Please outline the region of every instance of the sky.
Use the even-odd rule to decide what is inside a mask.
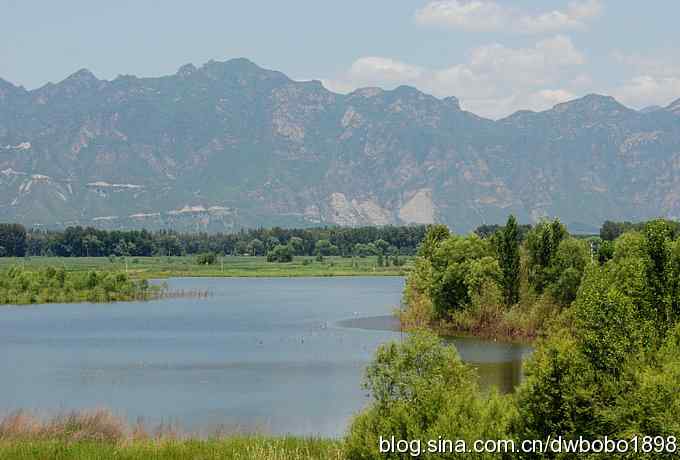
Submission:
[[[31,89],[62,80],[80,68],[87,68],[100,78],[112,79],[119,75],[156,76],[174,73],[182,64],[245,57],[263,67],[278,70],[297,80],[320,79],[329,90],[345,93],[366,85],[390,89],[405,83],[438,97],[457,96],[463,108],[495,120],[520,109],[545,110],[558,103],[593,93],[612,95],[629,107],[664,106],[680,97],[680,0],[595,0],[374,0],[312,1],[210,0],[177,1],[126,0],[110,1],[63,0],[59,2],[28,0],[0,0],[0,78]]]

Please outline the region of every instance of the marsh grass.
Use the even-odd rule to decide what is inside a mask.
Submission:
[[[0,458],[4,460],[54,459],[73,460],[107,459],[126,460],[224,459],[281,460],[342,459],[342,445],[340,441],[314,438],[284,437],[269,437],[260,435],[226,434],[218,435],[205,439],[200,439],[183,434],[175,425],[162,425],[149,432],[140,421],[131,426],[107,410],[94,410],[68,413],[46,419],[37,417],[26,411],[15,412],[0,420]]]
[[[109,410],[100,409],[89,411],[71,412],[58,415],[48,419],[41,418],[27,411],[17,411],[12,413],[0,420],[0,441],[33,440],[91,441],[102,442],[120,442],[127,438],[129,431],[124,421],[120,418],[115,416]]]

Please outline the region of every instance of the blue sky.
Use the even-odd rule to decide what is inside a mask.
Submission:
[[[61,80],[80,68],[88,68],[101,78],[111,79],[120,74],[151,76],[173,73],[183,64],[246,57],[264,67],[280,70],[296,79],[320,79],[330,89],[344,93],[362,86],[394,87],[405,83],[440,97],[456,95],[466,109],[493,119],[520,109],[544,110],[559,102],[594,92],[612,95],[635,109],[654,104],[665,105],[680,97],[680,31],[680,4],[677,0],[635,1],[629,0],[517,1],[491,0],[345,0],[341,2],[297,0],[287,1],[147,1],[143,0],[106,2],[75,0],[52,2],[28,0],[0,0],[0,77],[29,88]]]

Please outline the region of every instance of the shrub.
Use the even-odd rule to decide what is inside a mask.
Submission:
[[[293,261],[293,257],[294,249],[289,245],[276,245],[272,250],[268,252],[267,257],[267,262],[274,262],[285,263]]]
[[[199,254],[196,258],[196,263],[199,265],[213,265],[217,263],[217,255],[213,252],[209,252],[207,253]]]
[[[435,335],[419,332],[408,337],[403,344],[391,343],[379,347],[374,362],[367,367],[365,385],[373,400],[371,406],[353,420],[346,441],[346,457],[353,460],[402,458],[408,456],[396,453],[380,453],[379,437],[421,441],[421,447],[425,447],[428,440],[447,435],[470,441],[480,438],[502,439],[508,436],[508,428],[514,412],[508,399],[494,392],[484,397],[478,388],[472,371],[462,362],[455,349],[442,343]],[[420,458],[436,458],[422,452]]]
[[[568,335],[554,337],[539,346],[525,367],[525,379],[518,392],[518,400],[519,416],[515,425],[515,430],[522,439],[541,439],[548,435],[577,436],[582,435],[586,437],[602,435],[601,426],[598,422],[598,406],[601,400],[596,374],[585,356],[580,352],[577,341]]]

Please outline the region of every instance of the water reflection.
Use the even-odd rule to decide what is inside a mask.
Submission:
[[[497,387],[499,391],[507,393],[512,391],[521,382],[523,375],[523,361],[531,352],[531,347],[519,344],[504,343],[490,340],[485,340],[469,337],[453,337],[445,340],[456,347],[462,359],[476,369],[479,376],[480,383],[483,388]],[[356,318],[340,321],[339,326],[372,330],[379,330],[400,332],[400,325],[398,319],[392,315],[386,315],[364,318]]]

